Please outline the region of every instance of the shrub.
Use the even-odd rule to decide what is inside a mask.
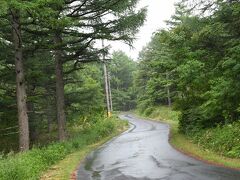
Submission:
[[[150,106],[150,108],[149,106],[146,110],[145,108],[144,115],[148,116],[151,115],[151,114],[154,110],[155,108]]]
[[[154,118],[164,120],[171,120],[178,121],[178,118],[180,113],[177,111],[171,110],[173,109],[167,106],[150,106],[144,111],[140,111],[142,110],[138,109],[139,114],[152,118]]]
[[[89,124],[88,128],[79,133],[79,135],[74,138],[69,140],[62,143],[54,143],[40,149],[38,148],[34,148],[27,152],[9,155],[10,156],[3,158],[1,155],[0,162],[0,180],[30,180],[39,179],[42,172],[46,170],[51,166],[59,161],[63,159],[69,154],[79,149],[83,148],[87,145],[96,142],[101,139],[110,135],[115,132],[117,128],[124,125],[123,121],[118,121],[114,118],[108,119],[100,119],[100,118],[93,123],[94,124]]]
[[[148,116],[153,118],[162,119],[166,119],[178,121],[179,118],[179,130],[186,135],[191,139],[197,144],[205,149],[211,150],[221,155],[233,158],[240,158],[240,121],[235,122],[231,124],[221,125],[215,125],[219,120],[212,121],[205,117],[200,113],[198,109],[185,110],[180,113],[171,109],[171,108],[163,106],[158,107],[151,107],[146,110],[145,115],[151,112]]]
[[[204,148],[212,150],[222,155],[235,158],[240,158],[240,121],[229,124],[222,126],[217,126],[216,128],[212,128],[207,130],[203,130],[197,133],[193,136],[194,141],[204,147]]]

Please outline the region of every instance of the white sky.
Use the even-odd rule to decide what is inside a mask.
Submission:
[[[169,19],[174,13],[175,12],[174,3],[178,1],[176,0],[140,0],[139,7],[143,7],[147,6],[148,8],[148,12],[146,21],[143,27],[141,27],[140,32],[136,35],[137,40],[135,41],[133,45],[134,49],[130,49],[128,45],[118,42],[111,43],[112,49],[113,50],[122,50],[135,60],[137,59],[139,53],[142,49],[151,39],[152,33],[159,29],[166,28],[166,24],[164,21]]]

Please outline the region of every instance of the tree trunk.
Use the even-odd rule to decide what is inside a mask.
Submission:
[[[37,124],[37,120],[35,115],[34,104],[33,102],[27,102],[27,105],[29,113],[28,115],[29,117],[29,130],[30,140],[31,142],[35,142],[38,138]],[[30,93],[27,94],[30,95]],[[33,95],[32,93],[31,95]]]
[[[49,114],[48,112],[47,116],[48,130],[49,135],[51,133],[53,129],[52,124],[52,119],[50,115]]]
[[[167,92],[168,106],[170,107],[172,103],[171,102],[170,89],[169,85],[167,85]],[[169,76],[167,72],[166,75],[166,79],[169,80]]]
[[[171,103],[170,90],[169,86],[168,85],[167,89],[168,103],[169,108],[170,107],[172,103]]]
[[[63,65],[62,54],[62,50],[58,48],[56,48],[55,53],[55,64],[56,82],[56,99],[57,113],[58,129],[58,133],[59,141],[62,141],[66,139],[66,122],[65,107],[64,90],[63,71]],[[55,36],[54,41],[56,46],[60,45],[62,42],[61,36],[60,33],[56,33]]]
[[[51,103],[54,102],[56,102],[55,91],[56,91],[55,89],[53,90],[51,86],[52,82],[50,78],[49,78],[45,85],[46,94],[45,95],[46,99],[45,97],[46,108],[45,111],[48,127],[48,133],[51,133],[53,130],[53,124],[57,118],[56,117],[56,112],[55,105]],[[51,72],[51,67],[46,67],[45,69],[45,73],[48,74]]]
[[[47,98],[47,107],[46,112],[48,127],[48,133],[51,133],[53,129],[53,119],[52,112],[53,110],[51,104],[51,98],[49,98],[51,97]]]
[[[21,30],[20,19],[20,12],[17,10],[11,10],[12,22],[13,40],[15,52],[15,60],[16,80],[16,86],[17,104],[18,112],[19,132],[19,147],[20,151],[25,151],[29,149],[29,126],[27,110],[27,106],[26,99],[27,99],[24,74],[23,65],[22,44]]]

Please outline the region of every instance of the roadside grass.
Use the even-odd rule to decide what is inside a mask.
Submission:
[[[0,180],[33,180],[38,179],[51,167],[52,167],[59,162],[64,161],[68,162],[69,155],[73,155],[73,159],[75,156],[72,154],[79,152],[76,156],[82,156],[86,154],[91,145],[95,144],[124,130],[124,127],[126,127],[126,122],[122,121],[118,121],[116,117],[111,118],[100,118],[94,123],[88,124],[77,133],[76,132],[76,136],[66,141],[61,143],[57,142],[51,144],[40,148],[36,147],[26,152],[16,154],[12,153],[7,155],[0,156]],[[70,172],[72,165],[70,165],[69,169],[61,169],[60,171]],[[61,172],[63,177],[68,175],[64,175],[64,172]],[[78,158],[75,162],[79,161],[82,158]],[[67,179],[69,179],[70,173]],[[69,162],[73,161],[71,159]]]
[[[163,122],[169,124],[171,128],[170,135],[170,139],[169,141],[172,146],[176,149],[183,153],[199,160],[201,160],[210,164],[212,164],[225,167],[239,169],[240,167],[240,159],[234,158],[230,158],[217,154],[217,153],[210,150],[204,148],[200,145],[193,142],[193,140],[182,134],[178,132],[178,122],[177,118],[179,114],[179,112],[174,111],[170,108],[165,106],[161,106],[159,107],[155,107],[150,109],[149,112],[147,110],[147,114],[144,112],[140,112],[138,109],[134,112],[138,115],[146,118],[150,118],[150,120],[153,120]]]
[[[98,142],[97,143],[86,146],[74,153],[70,154],[53,166],[46,172],[42,175],[41,180],[66,180],[70,179],[71,174],[72,174],[88,154],[95,149],[99,147],[105,143],[110,140],[114,137],[120,134],[128,129],[128,123],[125,123],[118,127],[117,131],[112,134],[112,135],[105,138]]]

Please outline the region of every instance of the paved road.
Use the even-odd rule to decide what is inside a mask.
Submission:
[[[171,147],[168,142],[169,126],[165,124],[140,119],[130,115],[122,115],[120,118],[128,120],[131,124],[131,129],[118,137],[107,143],[97,150],[91,153],[81,165],[77,173],[77,178],[80,180],[240,180],[240,171],[227,169],[213,166],[201,162],[182,154]]]

